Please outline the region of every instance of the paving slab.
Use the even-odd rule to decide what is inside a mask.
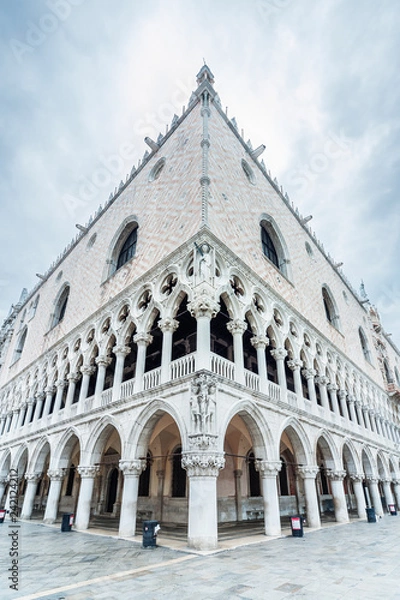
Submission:
[[[294,538],[288,535],[272,539],[264,536],[241,547],[238,540],[230,540],[231,547],[212,553],[193,553],[181,542],[152,549],[143,549],[137,539],[120,539],[115,536],[78,532],[65,532],[33,522],[18,522],[18,530],[8,521],[0,525],[0,600],[158,600],[162,597],[171,600],[261,600],[292,600],[297,598],[305,600],[400,600],[400,573],[397,565],[400,555],[400,517],[388,516],[374,524],[361,521],[306,532],[304,538]],[[11,531],[18,531],[18,574],[15,581],[17,589],[12,589],[10,546]]]

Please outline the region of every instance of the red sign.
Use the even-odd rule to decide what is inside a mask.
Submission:
[[[295,530],[301,530],[301,522],[300,518],[294,518],[292,517],[291,521],[292,525],[292,529]]]

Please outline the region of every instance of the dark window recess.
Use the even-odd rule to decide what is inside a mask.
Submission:
[[[278,256],[275,247],[269,234],[265,227],[261,227],[262,247],[263,252],[266,257],[279,269],[280,268],[279,263]]]
[[[118,269],[126,263],[135,255],[137,242],[137,226],[131,232],[126,240],[123,245],[118,257],[117,266],[116,268]]]
[[[182,457],[182,450],[179,446],[174,452],[172,458],[173,463],[172,468],[172,497],[181,497],[181,498],[186,496],[186,471],[182,467],[181,463]]]

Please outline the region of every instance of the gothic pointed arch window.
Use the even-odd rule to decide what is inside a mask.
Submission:
[[[247,456],[248,469],[249,485],[249,497],[256,497],[261,496],[260,477],[259,473],[256,471],[255,464],[256,459],[253,451],[250,451]]]
[[[135,257],[136,253],[138,238],[138,229],[139,225],[137,219],[134,215],[125,219],[117,230],[113,238],[109,247],[108,256],[106,262],[106,268],[103,276],[106,279],[111,276],[132,259]]]
[[[260,221],[261,245],[263,254],[285,277],[289,278],[288,265],[289,267],[288,251],[283,237],[274,219],[268,215],[262,215]]]
[[[324,285],[322,288],[322,297],[324,309],[326,317],[330,324],[334,326],[336,329],[340,329],[340,321],[338,313],[335,302],[333,296],[328,287]]]
[[[20,358],[23,351],[27,335],[27,327],[25,324],[25,326],[20,333],[18,339],[15,349],[12,362],[15,362]]]
[[[182,466],[182,448],[179,446],[173,451],[172,456],[172,497],[179,498],[184,498],[186,495],[186,472]]]
[[[359,329],[359,337],[361,346],[365,359],[369,362],[371,362],[371,357],[370,353],[366,336],[362,328],[360,326]]]
[[[62,290],[58,297],[53,315],[52,323],[52,327],[54,327],[63,320],[65,315],[69,297],[70,293],[70,285],[65,285]]]

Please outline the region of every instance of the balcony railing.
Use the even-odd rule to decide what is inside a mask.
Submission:
[[[112,395],[112,388],[107,388],[109,389],[104,390],[101,395],[101,405],[102,407],[106,406],[111,403]]]
[[[255,391],[259,391],[260,387],[260,379],[259,375],[250,371],[246,370],[244,371],[245,377],[245,386]]]
[[[195,372],[196,354],[192,353],[178,359],[172,362],[170,366],[170,376],[171,380],[174,380],[192,373]]]
[[[231,380],[235,380],[235,366],[233,362],[226,359],[211,352],[211,371],[216,374]]]
[[[135,379],[133,378],[131,379],[126,381],[121,384],[120,393],[120,398],[123,399],[127,398],[133,395],[134,391]]]
[[[143,388],[144,390],[148,390],[160,385],[161,379],[161,369],[160,367],[156,369],[154,369],[144,374],[143,384]]]

